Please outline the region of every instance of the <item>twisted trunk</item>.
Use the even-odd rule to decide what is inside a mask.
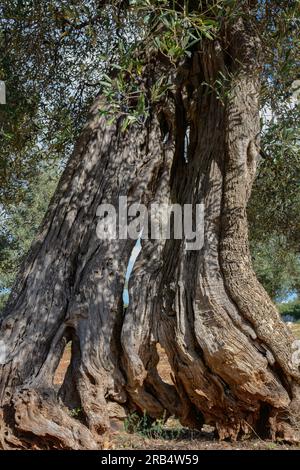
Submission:
[[[186,403],[186,411],[196,407],[200,412],[198,420],[216,425],[219,437],[235,439],[243,434],[256,433],[289,440],[299,440],[299,435],[292,416],[299,408],[299,365],[291,361],[294,337],[283,323],[275,307],[257,280],[252,268],[248,242],[246,207],[254,177],[259,145],[259,117],[258,112],[259,82],[259,44],[252,32],[246,30],[241,18],[230,32],[227,51],[217,42],[209,43],[205,49],[195,54],[191,69],[183,85],[186,89],[186,98],[182,99],[183,89],[178,90],[177,147],[172,171],[171,192],[174,202],[197,204],[204,203],[204,245],[200,251],[185,251],[184,243],[170,240],[165,246],[160,288],[163,301],[159,308],[161,320],[157,333],[161,343],[168,353],[174,372],[178,392]],[[214,86],[221,72],[231,78],[223,102],[202,83]],[[191,140],[187,165],[182,157],[184,132],[188,124],[190,128]]]
[[[0,440],[2,448],[96,448],[101,446],[101,437],[116,420],[122,420],[130,411],[146,412],[153,418],[175,414],[186,426],[201,427],[204,422],[215,425],[220,437],[236,439],[241,434],[253,431],[291,440],[297,438],[288,415],[297,408],[299,397],[299,370],[291,361],[293,336],[281,321],[275,308],[253,273],[248,246],[246,208],[254,176],[258,149],[259,43],[241,18],[231,29],[224,45],[216,41],[206,42],[178,72],[177,91],[158,115],[152,115],[143,130],[133,127],[124,135],[117,124],[109,127],[98,114],[99,100],[95,102],[92,118],[84,131],[66,168],[39,234],[20,273],[1,321],[1,338],[7,350],[0,371]],[[185,240],[145,240],[130,282],[130,304],[124,309],[122,297],[127,264],[135,242],[129,239],[101,240],[97,237],[97,206],[110,202],[117,210],[120,196],[127,196],[129,204],[139,202],[148,206],[152,203],[202,204],[204,208],[204,243],[201,250],[187,251]],[[71,361],[62,386],[57,390],[53,384],[53,378],[66,343],[72,341]],[[158,356],[155,348],[158,342],[165,348],[172,368],[173,386],[162,381],[157,371]],[[227,93],[222,101],[214,87],[221,71],[226,78]],[[170,135],[168,144],[164,144],[160,129],[164,120]],[[77,419],[69,413],[73,408],[81,410]],[[187,127],[190,129],[190,144],[186,146]]]

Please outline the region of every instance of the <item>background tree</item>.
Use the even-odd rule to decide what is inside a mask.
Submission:
[[[254,258],[254,267],[260,279],[270,295],[275,299],[286,297],[290,292],[299,293],[299,215],[300,211],[299,202],[299,178],[300,174],[299,153],[299,127],[297,123],[299,119],[299,103],[293,86],[283,92],[278,92],[276,104],[271,107],[268,103],[268,109],[263,114],[265,122],[263,126],[262,139],[262,156],[258,168],[258,172],[248,210],[252,251]]]

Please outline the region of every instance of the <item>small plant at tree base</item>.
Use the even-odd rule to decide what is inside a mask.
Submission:
[[[136,413],[129,414],[124,422],[124,428],[126,432],[133,434],[137,434],[143,437],[150,439],[178,439],[183,429],[180,425],[173,428],[169,428],[165,427],[166,421],[166,417],[165,415],[161,418],[154,420],[152,420],[145,411],[141,417]]]

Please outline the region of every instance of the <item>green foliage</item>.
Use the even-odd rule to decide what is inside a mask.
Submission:
[[[36,176],[43,162],[64,161],[69,156],[81,127],[86,120],[88,107],[95,94],[99,89],[99,80],[102,72],[108,64],[100,59],[104,54],[114,59],[114,54],[110,51],[116,47],[116,36],[110,32],[116,30],[114,20],[106,14],[101,22],[102,10],[97,0],[50,0],[46,2],[34,2],[30,0],[2,0],[0,7],[0,80],[6,81],[7,105],[0,105],[0,204],[15,203],[23,198],[26,187]]]
[[[171,87],[170,79],[161,69],[161,75],[148,80],[152,72],[150,65],[159,58],[175,68],[193,52],[202,42],[217,39],[228,23],[245,14],[250,15],[244,8],[248,3],[235,0],[216,0],[204,3],[191,0],[126,0],[99,1],[95,0],[50,0],[46,2],[3,0],[0,7],[0,79],[7,81],[8,104],[0,109],[0,132],[4,142],[0,152],[0,165],[3,169],[1,181],[0,202],[15,201],[17,191],[23,194],[23,183],[35,177],[35,172],[39,162],[52,158],[65,159],[69,154],[75,138],[85,120],[88,106],[94,93],[101,91],[107,98],[107,107],[100,112],[108,117],[110,122],[118,117],[122,117],[124,131],[132,123],[144,125],[151,107],[163,98]],[[250,11],[264,45],[265,59],[263,96],[264,102],[276,106],[276,96],[286,94],[286,86],[299,71],[297,21],[299,2],[295,1],[282,2],[269,0],[265,2],[258,2],[257,10]],[[224,76],[214,85],[221,97]]]
[[[81,407],[76,407],[78,408],[74,408],[69,411],[70,416],[74,417],[75,418],[79,418],[81,415],[83,411]]]
[[[144,125],[149,114],[149,105],[146,104],[146,97],[136,80],[131,80],[132,71],[133,65],[131,64],[128,68],[123,70],[118,73],[117,77],[113,80],[109,77],[105,75],[101,80],[102,88],[102,92],[106,99],[107,107],[99,110],[100,114],[109,117],[108,124],[113,123],[117,118],[123,117],[122,128],[124,132],[130,124],[136,123],[142,126]],[[137,62],[135,65],[136,71],[140,65]]]
[[[174,71],[180,61],[191,56],[192,48],[204,38],[212,40],[216,36],[218,28],[218,22],[212,18],[210,8],[202,14],[198,8],[194,10],[189,7],[187,2],[170,2],[166,0],[130,0],[129,5],[129,14],[123,17],[123,28],[129,19],[131,23],[131,38],[119,36],[118,51],[118,62],[111,64],[111,77],[104,73],[100,82],[102,86],[102,93],[106,98],[107,107],[100,110],[101,114],[109,117],[109,124],[118,118],[122,118],[122,130],[126,130],[130,124],[144,125],[151,109],[156,104],[161,101],[172,86],[169,74],[149,77],[154,71],[150,64],[159,56],[164,57]]]
[[[2,293],[2,295],[0,291],[0,314],[3,309],[8,299],[9,294],[7,293]]]
[[[284,316],[288,316],[293,317],[296,321],[300,321],[300,302],[298,298],[297,300],[284,303],[280,303],[277,305],[280,313]]]
[[[194,10],[190,2],[173,2],[170,7],[170,2],[166,0],[150,1],[152,0],[137,0],[130,3],[134,6],[137,12],[142,12],[142,18],[143,22],[152,31],[150,35],[146,28],[145,42],[149,42],[150,51],[159,51],[169,59],[172,63],[176,64],[178,60],[185,56],[191,56],[191,48],[205,38],[212,40],[216,35],[219,25],[212,15],[213,11],[213,7],[209,7],[201,13],[197,6]]]
[[[300,104],[297,90],[299,86],[300,58],[299,26],[300,22],[300,3],[296,1],[282,2],[270,1],[260,3],[262,22],[266,26],[261,32],[264,48],[263,86],[261,96],[262,110],[261,157],[248,209],[251,245],[254,261],[254,267],[260,280],[273,298],[283,297],[290,292],[299,292],[300,269],[299,265],[300,227],[300,127]]]
[[[49,178],[49,167],[63,165],[70,154],[77,135],[86,119],[88,106],[94,95],[100,92],[106,97],[107,106],[98,111],[111,122],[121,116],[124,132],[131,124],[144,125],[153,107],[162,103],[174,87],[174,73],[177,67],[190,58],[192,52],[204,42],[218,40],[222,44],[222,35],[227,24],[245,14],[251,16],[263,44],[264,58],[262,80],[261,107],[272,116],[263,120],[262,155],[248,210],[249,215],[251,244],[256,272],[272,297],[282,296],[291,290],[299,291],[300,199],[299,105],[292,96],[295,91],[292,85],[300,76],[299,1],[269,0],[257,3],[258,8],[246,13],[244,7],[250,3],[233,0],[215,0],[210,2],[153,0],[104,1],[92,0],[50,0],[46,2],[3,0],[0,6],[0,80],[6,80],[7,105],[0,105],[0,222],[0,278],[1,304],[37,229],[57,180],[57,171]],[[226,85],[231,76],[220,74],[215,84],[207,84],[220,100],[226,101]]]
[[[292,292],[300,292],[300,255],[299,251],[300,241],[300,136],[299,127],[296,123],[300,122],[300,107],[295,98],[291,97],[293,90],[291,86],[291,94],[284,99],[278,95],[276,109],[267,108],[268,119],[263,120],[262,139],[262,157],[259,163],[257,176],[253,188],[248,209],[251,247],[254,263],[254,268],[260,280],[272,298],[282,298]],[[281,107],[277,106],[281,101]]]
[[[300,4],[299,0],[290,0],[286,1],[276,0],[267,0],[262,2],[258,2],[259,32],[263,44],[264,52],[263,84],[261,96],[263,105],[267,103],[269,107],[279,115],[281,115],[284,107],[284,100],[288,98],[291,94],[291,86],[294,80],[299,77],[300,59],[299,61],[300,39],[299,31],[300,23]]]

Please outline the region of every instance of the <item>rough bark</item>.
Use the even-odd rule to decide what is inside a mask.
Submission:
[[[220,438],[235,438],[253,431],[289,440],[297,438],[288,416],[298,405],[299,371],[291,362],[293,336],[281,321],[275,308],[253,273],[247,239],[246,205],[250,194],[258,151],[259,44],[241,19],[230,30],[224,44],[214,41],[206,42],[178,72],[176,92],[159,115],[154,113],[143,130],[133,127],[124,135],[117,124],[109,127],[98,114],[99,99],[95,103],[91,120],[85,129],[66,168],[39,234],[22,268],[1,321],[1,338],[7,347],[7,356],[0,370],[0,440],[2,448],[100,448],[102,434],[130,411],[146,412],[153,418],[175,414],[186,426],[201,427],[204,422],[215,425]],[[128,196],[129,203],[141,202],[147,206],[154,202],[205,204],[204,245],[200,251],[186,251],[184,240],[143,240],[143,249],[132,275],[129,308],[123,309],[122,296],[126,267],[134,244],[132,240],[99,240],[96,231],[98,204],[110,203],[117,207],[119,196]],[[65,346],[70,340],[72,344],[71,362],[60,390],[53,387],[53,377]],[[172,368],[174,386],[164,383],[157,372],[157,341],[165,348]],[[228,77],[227,93],[222,102],[214,89],[220,70]],[[171,141],[164,145],[160,127],[163,115],[169,127]],[[187,163],[184,157],[184,139],[187,127],[191,127]],[[77,419],[69,413],[73,408],[81,410]]]
[[[231,29],[226,50],[216,41],[196,54],[190,71],[178,92],[179,112],[177,119],[177,152],[172,171],[171,191],[174,203],[203,203],[205,207],[205,234],[203,250],[196,252],[185,251],[183,242],[171,241],[165,246],[161,285],[163,303],[160,307],[161,321],[158,330],[159,341],[168,353],[174,372],[178,391],[201,412],[199,419],[215,425],[220,438],[234,438],[252,432],[288,440],[299,440],[299,430],[291,418],[299,406],[299,368],[291,362],[293,335],[280,319],[275,307],[253,273],[249,251],[246,207],[255,173],[259,142],[259,43],[252,31],[247,30],[241,18]],[[226,96],[223,103],[201,83],[205,82],[213,87],[220,71],[230,77]],[[187,165],[182,156],[183,130],[188,122],[191,128],[191,142]],[[181,98],[185,89],[186,98]]]

